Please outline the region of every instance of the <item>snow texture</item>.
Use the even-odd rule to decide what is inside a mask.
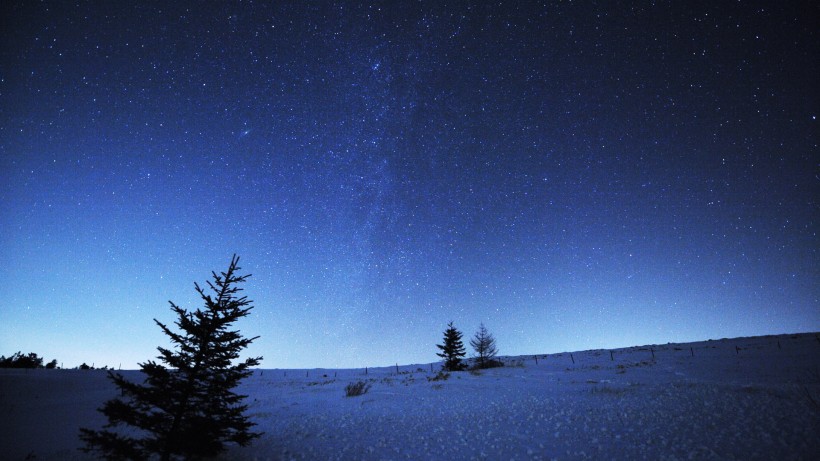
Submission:
[[[542,355],[504,358],[506,367],[473,372],[450,372],[449,379],[431,381],[441,365],[419,364],[371,369],[258,370],[240,386],[250,402],[249,415],[266,434],[248,447],[233,447],[219,458],[227,460],[287,459],[503,459],[508,460],[575,459],[700,459],[820,459],[820,337],[816,334],[797,334]],[[0,452],[4,460],[92,459],[79,451],[78,427],[100,427],[106,420],[95,409],[117,393],[102,371],[56,370],[0,370]],[[345,386],[361,379],[373,385],[363,396],[345,398]],[[124,372],[139,380],[139,371]]]

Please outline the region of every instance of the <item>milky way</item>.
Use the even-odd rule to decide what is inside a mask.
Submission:
[[[219,2],[215,4],[4,2],[0,97],[0,259],[0,354],[33,351],[73,367],[84,361],[133,368],[166,340],[151,320],[171,321],[168,299],[189,308],[199,307],[192,285],[225,268],[234,252],[253,276],[245,291],[257,306],[242,332],[261,336],[250,352],[265,356],[264,367],[367,366],[432,361],[443,330],[451,319],[469,337],[482,321],[496,337],[501,354],[524,354],[820,329],[818,249],[818,7],[810,3],[656,2],[652,4],[459,2],[451,7],[432,2],[277,4]]]

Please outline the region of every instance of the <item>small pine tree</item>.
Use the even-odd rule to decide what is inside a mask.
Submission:
[[[104,430],[81,429],[80,437],[86,444],[81,450],[88,452],[95,451],[108,459],[144,459],[158,455],[160,459],[209,457],[223,451],[226,443],[246,445],[261,434],[249,431],[254,424],[243,414],[247,407],[243,402],[246,396],[236,394],[233,390],[241,380],[252,373],[250,367],[258,365],[262,357],[247,359],[234,365],[241,351],[257,338],[243,338],[239,332],[228,329],[232,323],[247,315],[252,308],[248,298],[235,296],[242,289],[236,286],[251,275],[237,275],[239,258],[234,255],[228,270],[220,275],[213,273],[213,282],[207,283],[215,298],[195,283],[195,287],[206,307],[191,313],[170,302],[171,307],[178,317],[176,324],[182,332],[177,333],[158,321],[154,320],[175,346],[174,351],[160,347],[158,359],[167,364],[168,369],[152,360],[139,365],[146,378],[143,384],[131,383],[120,374],[108,373],[125,398],[110,399],[100,410],[109,419]],[[140,430],[125,434],[108,430],[123,425],[131,426]]]
[[[476,354],[477,368],[489,368],[495,364],[494,358],[497,354],[497,350],[494,337],[487,330],[485,326],[481,322],[479,329],[471,340],[470,343]]]
[[[445,362],[443,368],[450,371],[457,371],[465,369],[461,359],[467,354],[462,341],[462,333],[453,326],[453,322],[448,322],[448,327],[444,332],[444,339],[442,345],[436,345],[442,352],[436,354],[440,357],[444,358]]]

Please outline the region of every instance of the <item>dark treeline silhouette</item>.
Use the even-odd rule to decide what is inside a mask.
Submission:
[[[56,368],[57,360],[55,359],[43,366],[43,358],[39,357],[36,353],[23,354],[19,351],[8,357],[0,356],[0,368],[44,368],[51,369]]]
[[[109,369],[113,370],[114,368],[115,367],[110,367],[110,368],[106,365],[102,367],[96,367],[92,364],[93,365],[88,365],[88,364],[84,362],[79,366],[74,368],[74,369],[87,370],[93,370],[97,369],[102,370],[109,370]]]
[[[38,368],[53,369],[58,369],[62,368],[58,363],[57,358],[43,365],[44,359],[35,353],[24,354],[19,351],[8,357],[0,356],[0,368],[11,368],[34,369]],[[96,370],[94,369],[109,370],[108,366],[97,368],[84,362],[82,364],[73,368],[75,370]]]

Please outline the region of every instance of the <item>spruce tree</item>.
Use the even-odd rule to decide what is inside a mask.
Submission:
[[[212,271],[213,281],[207,281],[208,290],[195,283],[195,288],[206,306],[191,313],[169,301],[172,310],[177,316],[176,325],[180,331],[176,332],[157,320],[153,320],[171,340],[174,350],[158,347],[160,354],[158,358],[166,367],[152,360],[139,364],[146,380],[141,384],[128,381],[120,374],[109,373],[109,377],[120,391],[121,397],[107,401],[100,410],[109,420],[103,430],[81,429],[80,437],[85,443],[84,452],[96,452],[108,459],[144,459],[156,456],[163,460],[209,457],[223,451],[227,443],[246,445],[262,434],[251,432],[253,424],[244,414],[248,406],[242,402],[248,396],[236,394],[234,389],[242,379],[252,374],[250,368],[259,364],[262,357],[250,358],[237,362],[241,351],[257,338],[243,338],[239,331],[229,329],[232,323],[246,316],[253,307],[246,296],[238,297],[241,288],[237,287],[251,275],[237,275],[239,258],[234,255],[227,271],[218,275]],[[139,430],[115,431],[122,426],[130,426]]]
[[[481,322],[479,329],[471,340],[470,343],[476,354],[477,368],[488,368],[497,364],[494,358],[497,353],[494,337],[487,330],[485,326]]]
[[[444,358],[445,362],[443,368],[450,371],[457,371],[465,369],[461,359],[466,355],[466,351],[462,342],[462,333],[453,326],[453,322],[448,322],[448,327],[444,332],[444,339],[442,345],[436,345],[442,352],[436,354],[440,357]]]

